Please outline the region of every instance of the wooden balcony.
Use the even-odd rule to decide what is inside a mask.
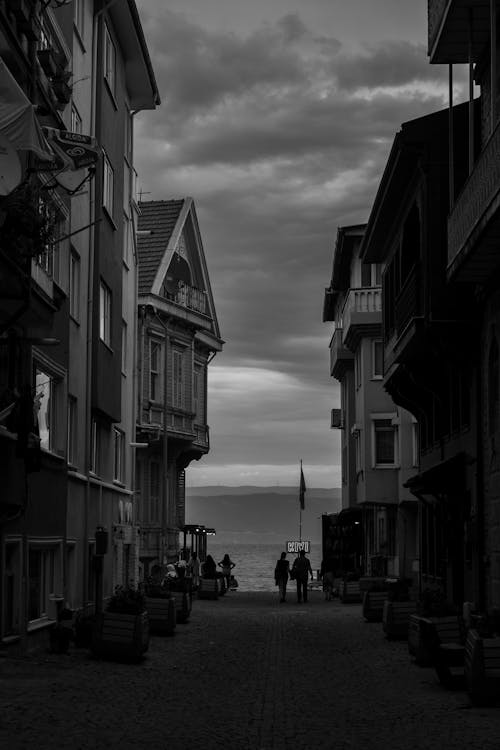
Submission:
[[[378,335],[381,331],[382,317],[382,299],[381,286],[376,287],[351,288],[345,301],[342,313],[343,344],[353,351],[362,336]]]
[[[413,267],[395,301],[395,324],[397,336],[401,336],[403,332],[414,318],[421,316],[422,312],[420,285],[420,275],[417,268]]]
[[[342,328],[338,327],[335,331],[330,342],[330,374],[337,379],[340,380],[348,368],[353,365],[354,356],[353,352],[346,348],[343,343],[343,333]]]
[[[492,272],[498,265],[498,245],[500,238],[500,123],[492,134],[475,163],[474,168],[457,199],[448,219],[448,275],[458,281],[481,283],[490,277]]]
[[[472,49],[473,59],[476,63],[482,51],[489,40],[489,0],[428,0],[428,54],[432,63],[464,63],[468,61],[469,47],[469,28],[472,23],[473,33],[472,38],[473,42]]]

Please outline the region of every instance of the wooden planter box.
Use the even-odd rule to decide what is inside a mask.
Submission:
[[[409,619],[412,614],[416,614],[416,602],[412,601],[389,601],[387,598],[384,603],[383,614],[382,618],[383,630],[387,638],[391,639],[404,638],[408,638],[409,623]]]
[[[92,636],[91,650],[94,655],[104,658],[108,657],[135,660],[139,660],[147,650],[149,646],[149,624],[147,611],[138,615],[134,615],[111,612],[96,614]]]
[[[476,705],[498,705],[500,701],[500,637],[481,637],[475,629],[471,629],[468,633],[465,646],[465,662],[464,666],[467,689],[472,703]]]
[[[368,622],[382,622],[384,605],[387,598],[387,591],[369,590],[365,590],[363,597],[362,612],[364,619]]]
[[[192,578],[187,576],[184,578],[180,578],[170,584],[170,591],[174,593],[174,597],[176,601],[176,623],[187,623],[189,619],[192,607]]]
[[[340,601],[343,603],[362,603],[362,594],[359,581],[343,581],[341,586],[340,595]]]
[[[410,618],[408,636],[408,646],[410,654],[414,656],[417,663],[423,666],[433,666],[436,670],[439,680],[447,688],[464,688],[464,664],[463,625],[459,616],[455,615],[435,615],[427,617],[412,615]]]
[[[168,598],[152,597],[145,597],[145,604],[148,615],[150,631],[157,634],[164,635],[174,635],[177,621],[176,612],[176,598],[172,597]]]
[[[199,599],[218,599],[219,595],[219,583],[217,578],[209,579],[201,578],[199,584],[197,595]]]

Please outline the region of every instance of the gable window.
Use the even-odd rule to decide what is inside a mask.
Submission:
[[[383,342],[380,340],[372,340],[372,379],[378,379],[382,378],[383,374]]]
[[[372,461],[374,468],[395,468],[397,461],[397,426],[393,424],[393,415],[380,415],[376,417],[372,417],[372,442],[373,448]]]
[[[116,75],[116,50],[107,25],[104,25],[104,77],[113,96],[115,95]]]
[[[183,408],[184,404],[183,362],[183,355],[181,351],[178,350],[173,352],[173,407]]]
[[[72,248],[70,255],[69,293],[70,307],[70,314],[73,319],[78,322],[80,314],[80,259],[77,253]]]
[[[100,305],[99,309],[100,317],[100,338],[106,345],[111,346],[111,325],[112,303],[111,291],[101,279],[100,286]]]
[[[113,480],[122,483],[124,482],[125,443],[123,431],[117,428],[113,428],[114,446],[114,465]]]
[[[103,206],[111,217],[113,216],[114,190],[114,170],[106,154],[104,154],[103,163]]]

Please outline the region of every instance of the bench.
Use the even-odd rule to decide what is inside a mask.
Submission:
[[[340,595],[340,601],[343,603],[362,603],[362,593],[360,587],[359,581],[343,581],[341,586]]]
[[[494,705],[500,703],[500,637],[481,637],[475,629],[471,629],[468,633],[465,645],[465,655],[464,662],[465,679],[468,693],[473,705]]]
[[[174,635],[177,621],[176,606],[176,598],[172,597],[167,598],[153,597],[146,597],[145,602],[146,610],[148,614],[150,630],[153,633],[161,635]]]
[[[456,615],[422,618],[421,625],[422,648],[429,656],[432,665],[435,669],[440,683],[451,689],[460,689],[465,686],[464,673],[464,628],[462,618]]]
[[[387,591],[369,590],[365,590],[363,595],[362,612],[364,619],[368,622],[382,622],[384,603],[388,595]]]
[[[219,595],[219,581],[215,578],[201,578],[199,582],[199,586],[197,591],[197,595],[198,599],[218,599]]]
[[[412,614],[416,614],[416,601],[391,601],[386,598],[384,602],[382,618],[383,631],[388,639],[407,638],[409,627],[409,619]]]

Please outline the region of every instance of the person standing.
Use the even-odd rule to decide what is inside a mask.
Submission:
[[[192,579],[192,585],[193,589],[197,589],[199,585],[200,573],[200,562],[196,551],[192,551],[190,559],[188,563],[188,569],[190,572]]]
[[[334,585],[334,580],[336,564],[335,558],[330,554],[323,559],[321,563],[320,576],[323,582],[323,590],[326,602],[332,600]]]
[[[286,552],[282,552],[279,560],[277,560],[274,573],[276,585],[279,585],[280,603],[287,601],[286,600],[286,593],[287,583],[289,576],[289,562],[286,558]]]
[[[294,572],[297,586],[297,599],[298,603],[307,602],[308,598],[308,590],[307,585],[310,572],[311,580],[313,579],[313,572],[311,566],[310,561],[306,556],[304,550],[301,550],[298,557],[295,560],[292,567],[292,571]]]
[[[224,579],[226,590],[229,590],[229,586],[231,574],[231,570],[235,567],[235,563],[231,561],[230,556],[226,553],[223,558],[218,564],[222,570],[222,575]]]

